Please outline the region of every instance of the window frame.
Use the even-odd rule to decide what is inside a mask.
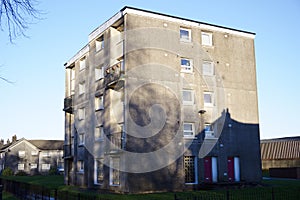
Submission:
[[[181,57],[180,62],[181,70],[179,71],[186,73],[193,73],[193,60],[189,58]],[[184,60],[189,61],[189,64],[191,65],[183,65],[182,62]],[[189,68],[191,69],[186,69]]]
[[[191,42],[192,40],[192,30],[188,28],[180,27],[179,34],[180,32],[180,41],[183,42]],[[188,35],[188,37],[187,38],[183,37],[182,36],[181,31],[187,31]]]
[[[202,74],[206,76],[214,76],[215,73],[214,64],[212,61],[203,61],[202,66]],[[207,64],[209,64],[210,70],[209,69],[210,73],[205,73],[208,71],[203,69],[205,69],[205,65],[208,66]]]
[[[104,109],[104,96],[102,95],[98,96],[95,96],[95,111],[102,110]]]
[[[104,67],[102,66],[99,66],[95,67],[95,81],[96,81],[100,80],[104,78]],[[99,69],[99,73],[97,72]]]
[[[195,138],[195,124],[191,122],[184,122],[183,125],[183,136],[184,138],[193,139]],[[193,130],[185,130],[185,125],[191,125],[192,129]],[[187,135],[186,133],[192,133],[192,135],[190,134]]]
[[[85,120],[85,108],[83,107],[81,108],[79,108],[78,111],[78,120],[80,121]]]
[[[120,164],[120,158],[118,157],[111,157],[110,160],[110,167],[111,165],[109,172],[109,185],[112,186],[120,186],[120,171],[119,169],[115,169],[115,168],[119,168]],[[117,174],[117,178],[115,181],[114,177],[115,179]],[[117,162],[115,165],[115,161],[117,161]],[[116,166],[117,165],[119,166]]]
[[[78,172],[80,173],[84,173],[84,160],[78,160],[77,164],[78,168]]]
[[[41,166],[41,170],[44,171],[50,170],[51,166],[51,164],[49,163],[42,163]]]
[[[187,185],[191,185],[198,184],[198,166],[197,157],[195,156],[185,156],[183,157],[184,161],[184,168],[185,184]],[[187,182],[187,177],[186,175],[187,171],[191,171],[191,169],[194,175],[193,179],[196,181],[193,182]],[[186,166],[187,164],[186,159],[188,158],[190,159],[193,158],[192,160],[193,164],[193,169],[188,168],[188,169],[185,168],[190,166]],[[191,163],[191,161],[187,161],[190,163]]]
[[[104,139],[104,129],[103,125],[98,125],[100,126],[96,126],[95,129],[95,141],[103,141]]]
[[[18,163],[18,166],[17,167],[18,171],[24,171],[25,169],[25,163]],[[21,166],[23,167],[20,167]]]
[[[26,152],[24,150],[20,150],[19,152],[18,150],[18,157],[20,158],[24,158],[26,156]]]
[[[104,41],[104,34],[100,35],[95,41],[95,51],[98,52],[102,50],[103,49],[104,49],[105,42]]]
[[[203,100],[204,106],[208,107],[212,107],[214,104],[214,96],[213,92],[209,91],[205,91],[204,93],[203,91]],[[210,95],[211,102],[205,102],[205,95]]]
[[[85,82],[83,81],[84,82],[80,82],[79,85],[79,90],[78,91],[79,95],[83,95],[86,91],[85,90]]]
[[[194,90],[188,89],[183,89],[182,92],[182,104],[185,105],[194,105]],[[186,101],[185,102],[184,97],[183,93],[185,92],[190,92],[191,96],[191,101]]]
[[[104,159],[102,158],[97,158],[99,159],[95,159],[94,162],[94,184],[97,185],[102,185],[104,182],[104,163],[103,165]],[[99,170],[102,175],[102,178],[99,182],[98,176],[99,178]],[[99,163],[101,167],[100,168],[98,167],[99,165]]]
[[[83,133],[79,133],[78,142],[78,146],[83,146],[85,142],[85,134]]]
[[[80,59],[79,64],[79,71],[82,71],[87,68],[86,67],[87,62],[86,64],[87,58],[85,56],[84,57]]]
[[[212,39],[213,41],[213,36],[211,32],[203,31],[201,31],[201,44],[204,46],[213,46],[213,42]],[[209,41],[208,44],[204,38],[204,36],[208,36]]]

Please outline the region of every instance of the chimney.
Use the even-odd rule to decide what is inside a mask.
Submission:
[[[15,135],[13,136],[12,137],[12,143],[16,142],[17,140],[17,136]]]

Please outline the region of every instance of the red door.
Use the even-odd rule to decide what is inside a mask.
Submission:
[[[212,164],[211,157],[205,157],[204,160],[204,174],[205,182],[212,182]]]
[[[234,157],[228,157],[228,162],[227,160],[228,164],[227,162],[228,168],[228,181],[230,182],[234,182]]]

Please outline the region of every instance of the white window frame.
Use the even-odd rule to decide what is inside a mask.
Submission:
[[[37,156],[38,155],[38,151],[31,151],[31,155],[33,156]]]
[[[30,163],[30,169],[36,169],[37,167],[37,163]]]
[[[195,138],[195,127],[194,123],[188,122],[184,122],[183,125],[183,137],[186,138]],[[192,129],[193,130],[185,130],[185,125],[191,125]],[[193,134],[190,134],[191,133]]]
[[[71,72],[70,77],[70,95],[73,95],[75,92],[75,80],[76,76],[75,71],[75,67],[73,67],[72,69],[71,67],[70,74]]]
[[[23,163],[18,163],[18,170],[20,171],[24,171],[25,169],[25,164]]]
[[[79,70],[81,71],[85,69],[86,67],[86,59],[87,61],[86,57],[82,57],[84,58],[80,59],[79,64]]]
[[[78,160],[78,172],[83,173],[84,173],[84,161],[82,160]]]
[[[181,72],[190,73],[194,72],[193,71],[193,60],[188,58],[181,58],[180,62],[181,66]],[[184,60],[188,61],[190,65],[183,65],[182,62]]]
[[[41,170],[43,171],[50,170],[51,166],[51,164],[47,163],[42,163],[41,166]]]
[[[205,135],[205,139],[214,139],[215,137],[212,124],[210,123],[205,123],[204,128]]]
[[[204,92],[203,94],[203,98],[204,106],[208,106],[209,107],[213,106],[214,102],[214,96],[213,92]],[[205,102],[205,97],[206,95],[210,95],[211,102]]]
[[[213,46],[213,43],[212,38],[213,40],[212,36],[212,33],[203,31],[201,33],[201,44],[204,46]],[[207,42],[206,38],[207,36],[208,40]]]
[[[111,157],[110,160],[110,164],[111,168],[110,166],[109,176],[109,180],[110,186],[119,186],[120,184],[120,170],[117,168],[119,168],[120,164],[120,158],[118,157]],[[117,182],[119,183],[115,183],[114,176],[115,171],[117,174],[118,172],[118,180]],[[118,169],[114,169],[115,168],[116,168]]]
[[[104,78],[104,67],[102,66],[98,66],[96,67],[95,68],[95,81],[97,81]]]
[[[193,90],[183,89],[182,92],[182,101],[183,105],[194,105],[194,91]],[[188,101],[184,100],[184,96],[183,93],[185,92],[190,92],[191,97],[191,101]]]
[[[104,43],[105,45],[104,40],[104,35],[102,35],[98,37],[95,41],[95,46],[96,52],[100,51],[100,50],[104,49]]]
[[[213,76],[214,74],[214,66],[213,62],[209,61],[203,61],[202,68],[202,74],[206,76]]]
[[[191,42],[192,38],[191,40],[192,36],[191,33],[191,29],[180,27],[180,41],[185,42]],[[188,32],[188,37],[187,38],[183,37],[182,36],[181,31],[184,31]]]
[[[95,159],[94,162],[94,184],[98,185],[102,185],[104,181],[104,165],[103,163],[104,159],[102,158],[98,158],[100,159]],[[98,182],[98,175],[99,171],[102,171],[102,181],[100,182]],[[98,170],[99,166],[100,163],[100,168],[102,169]]]
[[[95,140],[98,141],[103,141],[104,137],[104,130],[103,125],[99,125],[101,126],[96,126],[95,129]]]
[[[98,110],[103,110],[104,108],[104,99],[103,95],[99,96],[96,96],[95,99],[95,108],[96,112]]]
[[[44,152],[42,152],[42,157],[49,157],[47,158],[51,157],[50,152],[46,151]]]
[[[79,146],[83,146],[85,142],[85,134],[84,133],[80,133],[78,139],[78,144]]]
[[[78,111],[78,118],[80,121],[85,119],[85,108],[79,108]]]
[[[18,151],[18,154],[19,158],[24,158],[26,156],[26,152],[24,151]]]
[[[85,82],[81,82],[80,84],[79,82],[79,95],[81,95],[85,93]]]

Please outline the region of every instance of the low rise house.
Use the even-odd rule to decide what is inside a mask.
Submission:
[[[2,146],[0,150],[0,172],[6,168],[11,168],[15,174],[19,172],[24,172],[33,175],[33,174],[48,173],[51,168],[59,169],[63,168],[63,140],[27,140],[23,137],[22,139],[14,141],[11,143]]]

